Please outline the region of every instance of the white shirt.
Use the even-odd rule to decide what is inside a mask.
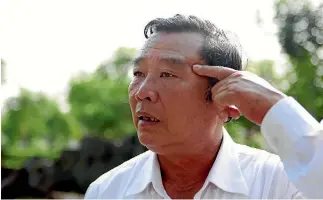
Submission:
[[[307,123],[308,114],[296,101],[291,98],[287,98],[277,103],[267,114],[261,127],[261,129],[268,141],[282,157],[283,163],[278,156],[265,151],[252,148],[234,143],[229,134],[224,130],[223,141],[216,159],[203,186],[200,190],[194,197],[194,199],[246,198],[278,198],[301,198],[302,194],[296,189],[293,183],[305,191],[306,197],[313,197],[308,195],[312,187],[307,185],[301,184],[304,178],[307,184],[312,184],[313,180],[319,177],[319,168],[323,169],[322,162],[318,157],[323,155],[322,151],[318,154],[311,157],[309,160],[307,154],[301,156],[302,163],[298,162],[299,157],[294,157],[297,146],[292,145],[301,143],[303,152],[309,150],[312,143],[307,145],[303,142],[294,143],[299,139],[294,140],[293,134],[298,134],[308,131],[311,133],[316,130],[315,122],[311,121],[312,125]],[[88,187],[85,197],[87,199],[134,199],[138,198],[161,199],[163,198],[170,199],[163,187],[157,155],[151,151],[147,151],[102,175]],[[306,161],[315,160],[314,165],[304,165],[304,156]],[[323,175],[321,175],[321,179],[317,181],[317,190],[323,183]],[[306,174],[306,178],[299,174]],[[317,168],[317,171],[310,171]],[[307,125],[307,129],[302,129]],[[284,165],[289,168],[284,169]]]

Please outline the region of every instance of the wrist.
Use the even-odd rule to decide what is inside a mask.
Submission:
[[[264,118],[271,108],[275,105],[281,100],[287,97],[287,95],[281,92],[276,92],[272,94],[271,94],[269,98],[267,98],[268,102],[267,100],[267,104],[268,105],[264,106],[263,114],[262,117],[260,121],[260,123],[261,125]]]
[[[268,112],[271,107],[272,107],[281,100],[287,97],[287,95],[281,92],[276,92],[272,94],[270,98],[270,108],[266,111]]]

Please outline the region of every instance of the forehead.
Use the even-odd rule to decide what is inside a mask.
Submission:
[[[170,60],[176,62],[183,62],[189,64],[196,64],[201,61],[200,50],[203,43],[203,39],[202,35],[195,33],[158,33],[151,36],[146,42],[140,52],[136,60],[150,59],[157,60]]]

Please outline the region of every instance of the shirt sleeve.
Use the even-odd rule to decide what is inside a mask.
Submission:
[[[96,184],[94,183],[92,183],[88,188],[84,197],[84,199],[98,199],[98,191],[97,191],[98,189]]]
[[[284,168],[289,179],[304,196],[308,198],[323,198],[323,192],[322,188],[323,182],[323,124],[318,123],[296,100],[291,97],[286,97],[275,104],[266,115],[261,125],[261,131],[270,146],[280,157],[284,165]]]

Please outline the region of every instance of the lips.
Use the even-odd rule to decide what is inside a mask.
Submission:
[[[159,122],[159,120],[155,118],[152,117],[141,116],[140,115],[139,120],[149,121],[154,122]]]
[[[160,120],[154,116],[148,113],[144,112],[138,112],[136,113],[139,119],[140,120],[150,122],[160,122]]]

